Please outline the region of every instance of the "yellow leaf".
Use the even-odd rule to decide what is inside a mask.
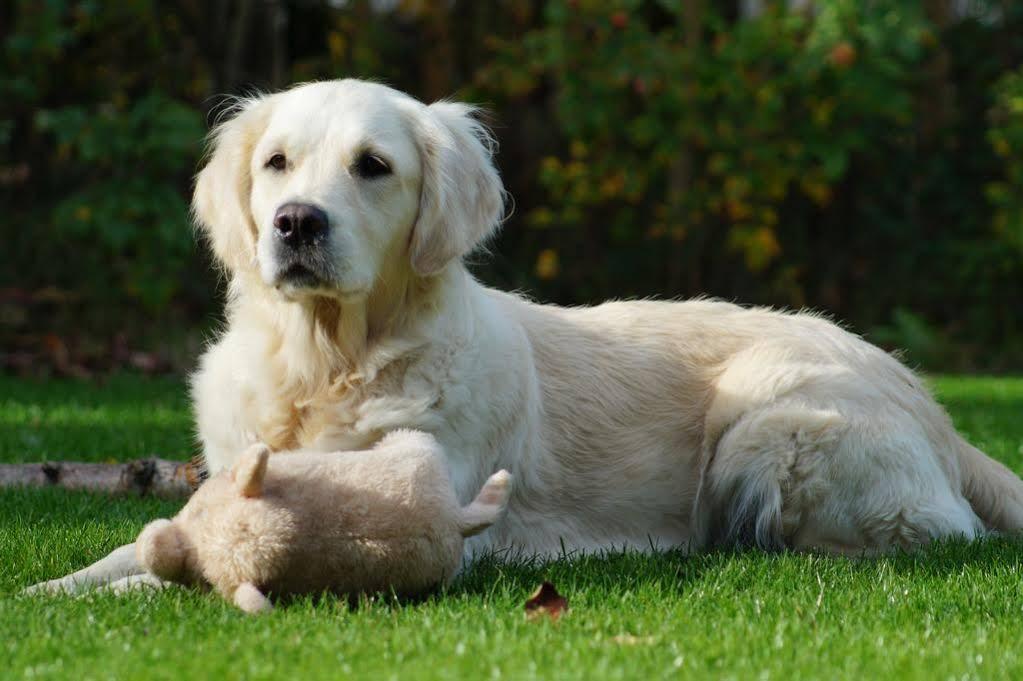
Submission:
[[[831,197],[831,190],[828,185],[822,182],[804,179],[801,185],[803,192],[819,205],[824,205],[828,203]]]
[[[625,184],[625,179],[622,174],[618,173],[604,179],[601,183],[600,193],[605,198],[613,198],[621,194]]]
[[[751,271],[756,272],[761,270],[780,253],[781,249],[773,230],[763,226],[755,229],[751,234],[745,245],[744,253],[747,266]]]
[[[739,200],[748,195],[750,188],[750,182],[746,177],[740,176],[730,176],[725,179],[723,189],[725,196],[733,200]]]
[[[559,269],[559,258],[557,252],[553,249],[548,248],[541,251],[538,256],[535,267],[535,272],[537,277],[543,280],[551,280],[557,276]]]
[[[328,47],[331,57],[335,59],[341,58],[344,54],[346,43],[345,37],[339,32],[333,31],[328,34]]]
[[[725,174],[728,166],[728,158],[723,154],[719,152],[716,152],[709,157],[707,166],[710,173],[717,175]]]
[[[532,211],[530,215],[530,220],[533,225],[538,226],[545,226],[551,224],[554,218],[552,211],[549,208],[541,207]]]
[[[813,107],[812,114],[814,120],[817,125],[824,127],[830,123],[837,104],[836,100],[832,99],[826,99],[817,106]]]
[[[541,163],[541,168],[543,172],[552,173],[558,171],[561,166],[560,160],[556,157],[552,156],[548,156],[543,159]]]
[[[727,213],[730,219],[737,222],[744,220],[752,215],[752,210],[750,206],[739,201],[728,200],[725,205]]]
[[[570,179],[575,179],[584,175],[587,165],[577,161],[572,161],[565,166],[565,175]]]

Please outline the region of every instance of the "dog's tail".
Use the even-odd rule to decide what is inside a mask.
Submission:
[[[961,439],[959,450],[963,492],[975,512],[989,528],[1000,532],[1011,533],[1023,533],[1023,481],[1008,468]]]

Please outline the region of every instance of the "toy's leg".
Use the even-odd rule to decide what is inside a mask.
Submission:
[[[27,588],[22,592],[26,594],[51,593],[74,593],[109,584],[126,577],[141,575],[146,572],[136,559],[134,542],[118,548],[92,565],[64,577],[40,583]]]
[[[260,592],[256,586],[249,582],[244,582],[236,589],[232,599],[235,604],[244,611],[251,614],[256,614],[273,610],[273,606],[267,597]]]

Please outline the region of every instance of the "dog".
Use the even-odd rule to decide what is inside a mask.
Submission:
[[[277,94],[242,99],[212,134],[208,161],[197,177],[193,205],[196,222],[228,277],[227,330],[207,349],[191,382],[194,412],[206,466],[214,474],[257,442],[277,452],[363,450],[398,428],[430,432],[441,442],[457,495],[463,504],[498,469],[510,470],[517,481],[505,518],[467,544],[467,552],[548,557],[607,549],[649,550],[739,545],[860,555],[936,540],[1023,529],[1023,484],[1013,473],[964,441],[917,376],[896,359],[818,315],[746,308],[713,300],[611,302],[594,307],[563,308],[488,288],[473,279],[462,259],[490,238],[503,218],[505,191],[492,159],[494,142],[468,105],[444,101],[428,105],[378,83],[342,80],[301,85]],[[38,586],[42,589],[73,589],[113,582],[116,588],[157,582],[141,571],[130,544],[79,573]]]

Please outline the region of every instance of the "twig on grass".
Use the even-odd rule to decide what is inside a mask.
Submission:
[[[110,463],[56,462],[10,464],[0,464],[0,488],[24,486],[35,487],[55,487],[71,490],[82,490],[113,494],[133,493],[140,496],[151,495],[168,498],[187,498],[201,482],[203,477],[202,468],[194,461],[183,462],[154,458],[146,458],[127,462]]]

